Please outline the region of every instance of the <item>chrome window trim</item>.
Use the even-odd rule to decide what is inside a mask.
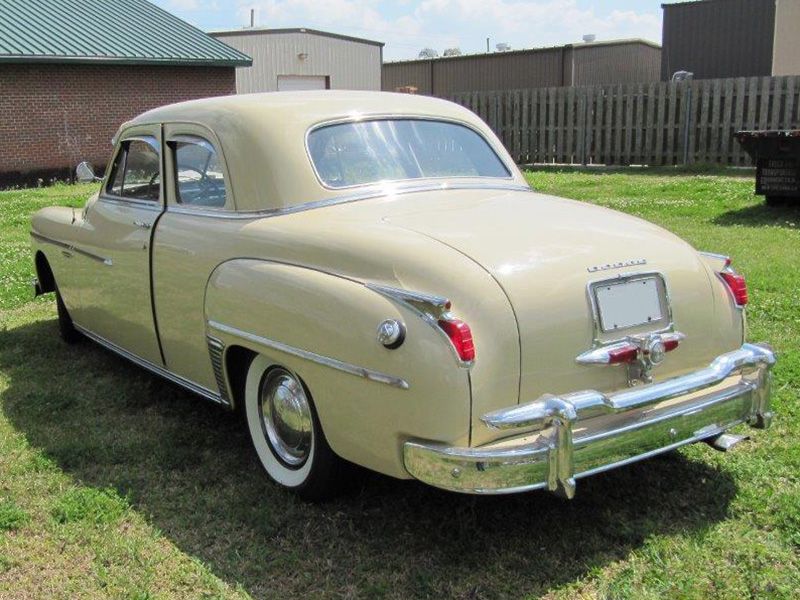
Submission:
[[[132,141],[139,141],[148,144],[161,154],[161,145],[159,141],[156,136],[145,134],[135,134],[128,137],[124,137],[121,141],[121,143],[124,143]]]
[[[177,173],[173,171],[170,175],[172,182],[171,191],[174,196],[173,202],[165,201],[167,210],[181,214],[220,213],[230,213],[235,210],[235,202],[232,194],[228,193],[232,188],[227,167],[224,161],[224,154],[209,140],[198,134],[186,133],[174,133],[165,139],[166,144],[173,142],[198,145],[214,153],[217,157],[223,170],[223,182],[226,193],[226,206],[220,207],[205,207],[192,204],[185,204],[179,201]],[[173,167],[172,171],[177,170],[177,153],[175,148],[170,148],[170,154]],[[181,123],[165,123],[170,126],[179,127]]]
[[[113,266],[113,260],[92,253],[70,244],[45,236],[34,231],[30,231],[30,236],[41,242],[48,243],[94,260],[102,263],[107,266]]]
[[[216,148],[208,139],[196,134],[175,133],[166,138],[166,143],[174,142],[192,144],[200,146],[217,154]]]
[[[96,342],[109,350],[141,367],[174,383],[202,397],[224,406],[226,405],[220,395],[208,389],[171,372],[166,369],[139,357],[104,338],[77,324],[74,324],[75,328],[91,340]]]
[[[256,344],[331,368],[372,381],[405,390],[411,387],[406,380],[366,368],[341,361],[273,340],[230,326],[211,320],[206,323],[211,329],[249,341]]]
[[[392,195],[398,195],[434,191],[461,190],[494,190],[501,191],[534,192],[528,185],[496,183],[468,182],[443,182],[412,185],[406,184],[395,185],[391,184],[375,186],[363,191],[279,208],[248,211],[208,210],[195,209],[187,206],[169,205],[165,209],[169,212],[176,212],[198,216],[213,217],[225,219],[254,219],[276,217],[332,206]]]
[[[163,208],[161,201],[149,201],[134,199],[129,199],[111,194],[110,196],[102,193],[98,196],[98,200],[103,202],[121,206],[140,208],[157,212],[161,212]]]
[[[135,134],[128,137],[122,138],[119,142],[119,147],[117,151],[113,156],[99,193],[98,199],[122,205],[128,204],[138,206],[145,208],[155,207],[160,210],[164,202],[163,196],[164,188],[163,157],[160,141],[155,136],[147,134]],[[159,200],[144,200],[137,198],[130,198],[112,193],[106,188],[112,183],[110,178],[111,172],[111,166],[116,158],[118,153],[122,151],[122,145],[132,141],[139,141],[147,144],[157,151],[159,156],[159,173],[161,177]],[[125,168],[127,168],[127,153],[126,160]],[[113,139],[111,140],[117,145]]]
[[[306,131],[304,144],[306,156],[320,185],[326,189],[338,191],[374,185],[382,183],[399,183],[415,181],[428,181],[462,179],[479,179],[503,181],[514,181],[514,170],[503,156],[504,148],[502,153],[482,131],[470,123],[456,118],[427,115],[401,114],[371,114],[362,116],[355,115],[340,117],[316,123]],[[327,185],[320,175],[310,153],[309,144],[309,137],[315,130],[335,125],[380,120],[408,120],[431,121],[446,123],[463,126],[471,130],[479,136],[493,152],[508,173],[508,177],[456,176],[419,178],[411,178],[373,182],[336,187]]]

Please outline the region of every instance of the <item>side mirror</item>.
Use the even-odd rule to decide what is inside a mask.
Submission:
[[[84,161],[77,165],[76,170],[76,176],[77,180],[81,183],[89,183],[102,180],[95,175],[93,168],[90,163]]]

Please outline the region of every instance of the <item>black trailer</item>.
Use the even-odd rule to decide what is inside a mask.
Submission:
[[[756,194],[765,196],[768,205],[783,205],[800,201],[800,130],[764,130],[762,131],[741,131],[736,134],[737,139],[744,149],[753,159],[756,165]]]

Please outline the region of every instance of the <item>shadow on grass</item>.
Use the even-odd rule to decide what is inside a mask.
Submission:
[[[10,385],[1,399],[9,420],[63,469],[90,487],[113,486],[183,551],[202,560],[218,576],[260,598],[326,597],[391,598],[432,597],[487,598],[537,595],[619,559],[651,535],[700,530],[723,518],[736,489],[729,475],[675,453],[579,482],[577,499],[566,503],[542,493],[482,498],[449,494],[412,482],[367,473],[354,492],[328,505],[306,505],[269,483],[256,461],[239,419],[133,366],[90,342],[69,347],[58,341],[56,321],[41,321],[0,332],[0,353]]]
[[[796,229],[800,226],[800,200],[783,206],[768,206],[765,202],[743,208],[726,212],[713,219],[716,225],[727,226],[763,227],[767,226]]]

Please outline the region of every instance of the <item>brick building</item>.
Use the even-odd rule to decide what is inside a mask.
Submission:
[[[196,98],[236,93],[235,67],[251,65],[251,59],[145,0],[49,0],[45,3],[35,0],[0,0],[0,187],[34,183],[37,179],[68,178],[77,162],[87,159],[102,171],[109,157],[111,138],[122,123],[144,111],[161,105]]]

